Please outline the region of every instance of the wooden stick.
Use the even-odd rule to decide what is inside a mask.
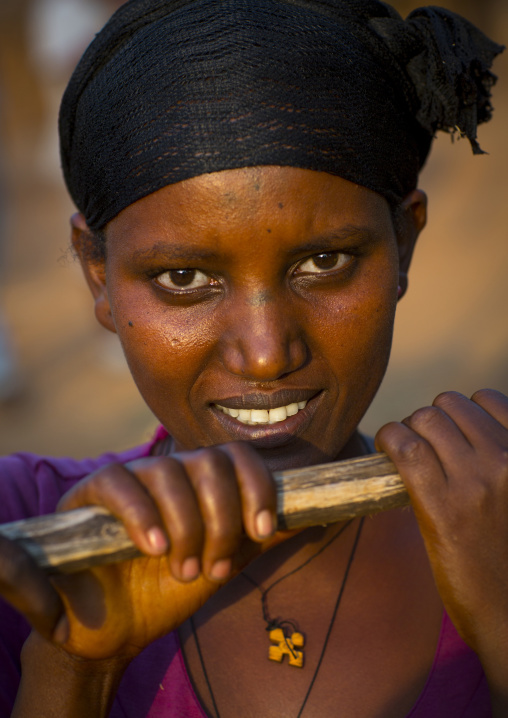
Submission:
[[[335,522],[402,506],[409,503],[408,495],[393,464],[385,454],[378,454],[312,467],[284,471],[274,474],[277,487],[277,514],[280,529],[294,529]],[[103,508],[88,507],[82,509],[23,520],[0,526],[0,534],[22,545],[47,573],[72,572],[100,564],[116,562],[141,555],[129,538],[122,523]]]

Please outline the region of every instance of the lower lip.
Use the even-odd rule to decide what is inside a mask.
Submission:
[[[321,392],[307,402],[305,408],[300,410],[294,415],[274,424],[266,424],[252,425],[244,424],[214,406],[211,407],[215,417],[233,441],[247,441],[260,449],[267,449],[282,446],[294,440],[308,428],[318,408],[323,392]]]

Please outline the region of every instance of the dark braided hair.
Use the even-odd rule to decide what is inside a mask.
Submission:
[[[414,11],[405,22],[393,8],[377,0],[131,0],[121,7],[86,51],[64,94],[60,116],[62,166],[70,193],[95,235],[125,207],[166,185],[208,172],[258,165],[292,166],[332,173],[380,193],[394,209],[416,185],[418,174],[426,159],[436,130],[468,136],[475,153],[481,153],[476,136],[478,124],[491,118],[490,91],[496,77],[489,71],[494,58],[502,49],[469,22],[449,11],[431,6]]]

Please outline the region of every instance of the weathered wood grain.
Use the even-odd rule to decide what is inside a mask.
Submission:
[[[280,528],[298,528],[343,520],[409,504],[409,498],[395,467],[385,454],[379,453],[363,457],[312,467],[281,472],[276,475],[278,491],[278,505],[277,510]]]
[[[383,453],[312,467],[275,473],[278,498],[277,512],[280,528],[298,528],[329,523],[398,507],[409,503],[408,496],[392,462]],[[46,572],[73,572],[95,565],[114,562],[141,555],[129,539],[122,523],[105,510],[97,506],[0,525],[0,534],[21,544]]]

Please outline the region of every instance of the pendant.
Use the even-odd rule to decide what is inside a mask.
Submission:
[[[290,636],[286,636],[282,628],[275,628],[269,631],[269,639],[274,645],[269,646],[269,659],[273,661],[281,663],[285,655],[288,655],[289,666],[303,667],[304,659],[304,655],[303,650],[295,650],[298,648],[303,648],[304,644],[304,636],[298,632],[293,632]]]

